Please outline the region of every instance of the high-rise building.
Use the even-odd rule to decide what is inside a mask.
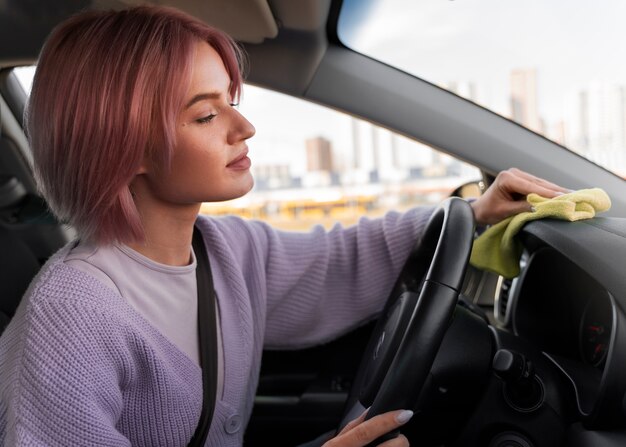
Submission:
[[[402,168],[401,161],[399,143],[398,141],[399,137],[396,133],[390,133],[390,147],[392,160],[391,161],[393,169],[398,169]]]
[[[380,168],[381,159],[380,154],[379,130],[380,129],[376,126],[371,125],[371,141],[372,145],[373,169],[376,170]]]
[[[511,116],[513,120],[538,133],[544,134],[543,126],[538,112],[536,70],[534,69],[518,69],[512,71],[510,77],[511,99]]]
[[[566,96],[565,101],[564,113],[565,129],[565,143],[568,148],[584,155],[589,147],[589,118],[588,95],[587,91],[575,91]]]
[[[360,169],[362,164],[361,157],[361,141],[359,129],[359,122],[356,118],[352,118],[351,121],[352,136],[353,144],[353,163],[352,165],[353,169]]]
[[[588,145],[586,153],[587,157],[602,165],[621,170],[624,170],[624,158],[623,154],[626,145],[624,119],[624,88],[598,83],[594,83],[588,89]]]
[[[253,169],[255,181],[255,186],[257,190],[284,188],[292,186],[292,176],[288,165],[284,164],[268,164],[262,165],[253,165]]]
[[[585,90],[570,95],[567,104],[566,142],[568,146],[591,160],[616,172],[626,174],[626,89],[621,86],[612,85],[605,83],[596,82],[587,86]]]
[[[327,172],[333,172],[334,168],[332,156],[331,142],[323,137],[316,137],[314,138],[310,138],[306,140],[307,164],[307,171],[312,172],[322,171]]]

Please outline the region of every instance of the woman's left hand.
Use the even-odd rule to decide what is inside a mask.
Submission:
[[[516,168],[511,168],[498,174],[494,182],[483,195],[471,204],[477,224],[481,225],[494,224],[514,214],[531,211],[531,206],[526,200],[526,196],[532,192],[546,198],[553,198],[572,191],[527,173]]]

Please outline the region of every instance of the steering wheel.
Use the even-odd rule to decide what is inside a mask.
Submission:
[[[449,198],[436,208],[425,229],[422,238],[417,242],[403,268],[387,302],[368,344],[352,388],[346,411],[340,425],[340,430],[369,407],[367,419],[390,410],[414,408],[431,368],[453,314],[458,299],[470,254],[474,235],[474,217],[469,203],[459,198]]]

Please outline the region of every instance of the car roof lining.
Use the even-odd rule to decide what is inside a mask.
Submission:
[[[31,64],[35,62],[46,37],[57,24],[66,18],[84,9],[121,9],[134,5],[150,3],[160,5],[174,6],[195,16],[207,23],[223,30],[243,44],[259,44],[276,37],[282,29],[297,33],[324,32],[331,0],[229,0],[89,0],[60,0],[53,2],[21,2],[17,0],[8,0],[0,3],[0,67],[7,67]]]
[[[278,26],[267,0],[206,0],[202,1],[192,0],[153,0],[149,2],[142,0],[119,0],[126,6],[134,6],[149,3],[167,6],[173,6],[186,12],[200,19],[210,25],[218,27],[239,41],[253,43],[261,43],[264,39],[276,37],[278,31]]]

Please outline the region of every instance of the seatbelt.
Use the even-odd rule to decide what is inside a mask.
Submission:
[[[200,365],[202,370],[203,388],[203,405],[198,425],[188,447],[203,447],[208,435],[214,411],[217,389],[217,365],[218,361],[217,342],[215,295],[209,261],[202,235],[194,225],[192,245],[197,261],[196,271],[198,303],[198,323],[200,358]]]

